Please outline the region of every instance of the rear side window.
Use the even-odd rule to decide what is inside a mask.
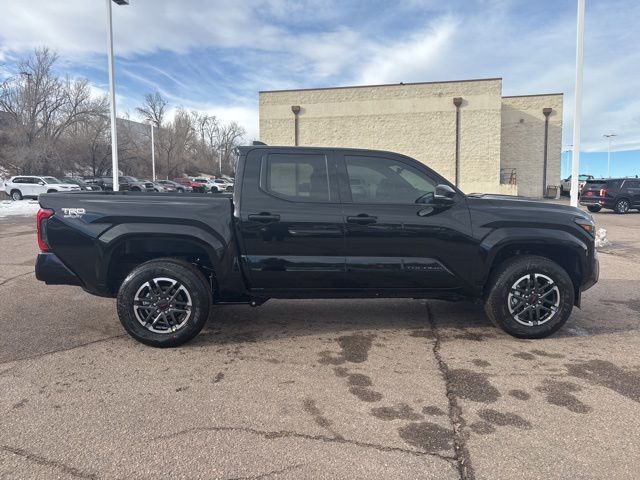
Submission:
[[[263,189],[272,194],[287,200],[303,202],[329,202],[331,197],[327,156],[320,154],[270,154],[263,161],[262,165],[261,184]]]

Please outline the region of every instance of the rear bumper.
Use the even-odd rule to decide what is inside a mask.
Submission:
[[[50,285],[69,285],[84,286],[81,281],[72,271],[68,269],[56,255],[52,253],[40,253],[37,258],[35,269],[36,278]]]

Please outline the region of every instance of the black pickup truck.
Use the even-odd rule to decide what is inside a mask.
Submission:
[[[117,298],[117,310],[123,326],[137,340],[156,347],[178,346],[196,336],[207,320],[211,304],[245,304],[257,306],[272,298],[358,298],[389,297],[482,300],[489,319],[513,336],[540,339],[558,330],[567,320],[574,305],[580,306],[581,293],[597,282],[599,270],[594,243],[594,224],[590,215],[576,208],[498,195],[464,194],[421,162],[396,153],[356,149],[250,146],[240,148],[236,187],[232,196],[188,195],[160,193],[107,192],[41,195],[37,221],[40,252],[36,266],[37,278],[49,284],[76,284],[92,294]]]

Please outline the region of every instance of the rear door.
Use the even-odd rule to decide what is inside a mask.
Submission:
[[[247,152],[242,183],[240,209],[242,256],[250,278],[252,290],[315,290],[341,288],[344,280],[344,236],[334,160],[332,152],[315,149],[258,149]]]
[[[471,235],[470,217],[464,196],[456,193],[453,205],[443,206],[433,203],[436,185],[445,182],[416,161],[402,156],[375,152],[370,154],[346,152],[338,156],[339,177],[345,222],[346,283],[349,288],[415,289],[456,288],[460,286],[460,273],[469,269],[468,258],[476,258],[477,254]]]

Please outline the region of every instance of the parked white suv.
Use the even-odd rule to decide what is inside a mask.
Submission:
[[[81,189],[78,185],[65,183],[57,178],[49,176],[14,176],[5,182],[5,189],[7,194],[15,201],[20,200],[25,197],[37,198],[42,193],[80,191]]]

